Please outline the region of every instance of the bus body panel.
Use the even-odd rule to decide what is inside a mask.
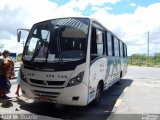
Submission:
[[[113,65],[112,79],[112,83],[111,81],[110,86],[111,86],[116,82],[119,80],[120,80],[120,69],[121,71],[120,59],[117,57],[112,57]]]
[[[102,81],[106,82],[105,78],[106,79],[107,62],[107,59],[105,58],[99,58],[99,59],[92,63],[92,65],[90,67],[90,76],[89,81],[90,79],[89,85],[89,89],[90,87],[89,92],[89,99],[88,101],[90,102],[95,98],[96,94],[97,86],[100,80],[104,80]]]
[[[114,66],[115,61],[113,57],[109,57],[108,55],[107,60],[108,58],[107,69],[106,74],[106,78],[108,82],[107,81],[108,85],[105,87],[104,88],[105,90],[111,86],[113,81],[114,76],[115,77],[113,73],[115,72],[114,68],[115,70],[115,64]]]
[[[127,60],[126,58],[122,58],[121,61],[122,61],[121,65],[122,64],[121,66],[122,76],[123,77],[126,75],[128,67]]]

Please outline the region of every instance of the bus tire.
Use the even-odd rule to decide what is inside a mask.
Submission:
[[[123,75],[121,70],[120,75],[120,80],[121,80]]]
[[[100,101],[102,94],[103,87],[101,83],[99,83],[97,87],[96,94],[96,96],[92,103],[93,105],[97,105],[101,102]]]
[[[120,73],[120,77],[118,81],[117,82],[118,86],[119,85],[121,84],[122,74],[122,70]]]

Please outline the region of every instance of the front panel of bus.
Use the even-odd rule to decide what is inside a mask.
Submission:
[[[88,84],[86,77],[89,71],[85,71],[87,65],[86,64],[88,39],[89,23],[89,19],[85,18],[62,18],[60,19],[56,19],[50,20],[35,24],[32,28],[27,39],[25,47],[23,54],[23,64],[20,71],[21,79],[21,87],[23,95],[26,97],[46,102],[51,102],[63,104],[76,105],[86,105],[88,97],[88,88],[87,84]]]

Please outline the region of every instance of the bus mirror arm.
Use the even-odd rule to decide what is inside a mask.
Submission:
[[[20,42],[21,35],[21,31],[18,31],[17,34],[17,41]]]
[[[21,31],[23,30],[24,31],[28,31],[29,32],[31,30],[27,29],[23,29],[19,28],[21,29],[17,29],[17,42],[20,42],[21,36]]]

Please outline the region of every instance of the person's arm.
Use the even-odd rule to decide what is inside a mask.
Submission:
[[[2,64],[3,72],[3,73],[6,79],[8,78],[7,75],[7,61],[5,60],[4,59]]]
[[[14,79],[15,74],[14,67],[14,63],[12,59],[11,62],[11,79]]]

